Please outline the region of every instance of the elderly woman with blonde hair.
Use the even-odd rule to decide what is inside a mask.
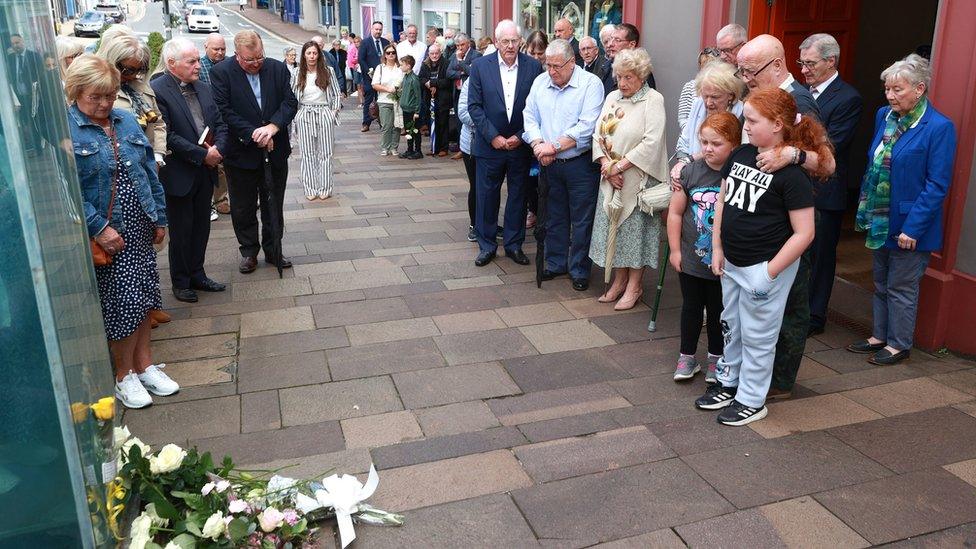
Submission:
[[[131,111],[112,107],[120,88],[120,75],[117,69],[104,59],[93,55],[82,55],[73,62],[66,73],[65,90],[69,101],[68,120],[83,203],[83,208],[89,235],[111,260],[96,264],[95,271],[106,336],[108,340],[116,377],[115,396],[128,408],[141,408],[153,403],[146,389],[161,397],[179,391],[179,386],[161,371],[163,364],[153,365],[151,357],[149,312],[162,306],[154,245],[161,243],[165,235],[167,220],[163,188],[158,178],[149,141]]]
[[[60,74],[61,80],[64,81],[67,69],[74,60],[84,52],[84,47],[82,43],[72,38],[65,36],[58,36],[56,39],[56,48],[57,62]]]
[[[618,88],[607,96],[593,140],[593,157],[601,166],[601,181],[589,255],[596,264],[613,270],[612,283],[598,301],[605,304],[616,301],[615,310],[626,310],[635,306],[642,294],[642,278],[644,266],[658,266],[658,251],[662,228],[661,217],[646,213],[638,207],[638,194],[643,188],[664,184],[668,176],[665,130],[666,114],[662,95],[647,85],[646,80],[652,69],[650,56],[643,48],[636,48],[617,52],[613,64],[613,72],[618,82]],[[612,264],[608,264],[608,236],[612,228],[616,228]],[[617,213],[611,218],[611,203],[615,194],[619,203],[612,205]]]
[[[132,35],[120,34],[114,38],[104,39],[97,53],[119,71],[121,78],[120,90],[114,107],[126,110],[134,114],[139,124],[152,144],[155,161],[159,167],[165,164],[163,159],[166,154],[167,133],[165,123],[158,108],[154,92],[145,80],[149,69],[151,53],[147,45]]]

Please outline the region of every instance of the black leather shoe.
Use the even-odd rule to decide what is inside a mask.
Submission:
[[[291,268],[293,266],[292,262],[288,259],[283,256],[280,260],[281,265],[280,265],[283,269],[287,268]],[[277,266],[276,262],[269,260],[265,257],[265,262],[271,265]]]
[[[868,354],[877,352],[885,347],[884,343],[873,344],[866,340],[861,340],[847,346],[847,350],[854,353],[863,354]]]
[[[506,251],[506,256],[516,263],[522,265],[530,265],[530,260],[526,255],[521,248],[510,251]]]
[[[239,265],[239,272],[243,274],[247,274],[251,273],[255,271],[257,266],[257,261],[255,257],[243,257]]]
[[[579,291],[586,291],[589,287],[589,280],[584,278],[572,278],[572,286],[574,290]]]
[[[547,269],[542,271],[541,280],[546,281],[553,280],[554,278],[567,274],[564,272],[554,272]]]
[[[199,282],[191,282],[191,289],[208,292],[221,292],[226,290],[226,285],[215,281],[209,278],[206,278]]]
[[[812,336],[824,334],[825,330],[824,327],[810,326],[808,332],[808,337],[812,337]]]
[[[475,261],[475,265],[479,267],[483,267],[490,263],[497,253],[493,252],[480,252]]]
[[[174,295],[177,300],[184,302],[191,303],[195,303],[198,301],[198,297],[195,291],[191,289],[187,288],[182,289],[180,288],[173,288],[172,290]]]
[[[869,362],[878,365],[893,365],[910,357],[910,350],[902,350],[895,353],[892,353],[886,349],[882,348],[869,359]]]

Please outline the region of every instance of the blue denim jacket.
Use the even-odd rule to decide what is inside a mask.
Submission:
[[[113,206],[111,221],[106,219],[115,170],[115,158],[111,141],[101,126],[93,122],[73,104],[68,109],[69,126],[72,139],[85,216],[89,235],[93,237],[98,234],[109,224],[121,234],[125,229],[121,209]],[[129,176],[136,189],[139,201],[145,213],[159,228],[167,225],[164,191],[157,175],[153,150],[149,141],[133,115],[121,109],[112,109],[110,116],[115,127],[119,149],[119,159],[128,171]]]

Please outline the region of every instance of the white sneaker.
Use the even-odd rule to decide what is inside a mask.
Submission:
[[[144,408],[152,404],[152,398],[143,386],[138,377],[135,373],[130,371],[121,381],[117,381],[115,387],[115,393],[116,397],[126,407],[132,409]]]
[[[179,391],[179,385],[168,376],[160,370],[165,367],[165,363],[148,366],[145,372],[137,375],[144,387],[153,394],[159,396],[169,396]]]
[[[212,206],[210,216],[210,221],[212,222],[218,220],[219,216],[215,206]]]
[[[382,156],[387,156],[389,155],[389,151],[387,149],[383,149],[379,154]]]

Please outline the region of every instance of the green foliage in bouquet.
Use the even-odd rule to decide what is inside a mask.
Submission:
[[[162,47],[165,42],[164,36],[160,33],[155,31],[148,36],[147,43],[151,54],[150,67],[149,69],[150,73],[154,72],[159,62]]]

